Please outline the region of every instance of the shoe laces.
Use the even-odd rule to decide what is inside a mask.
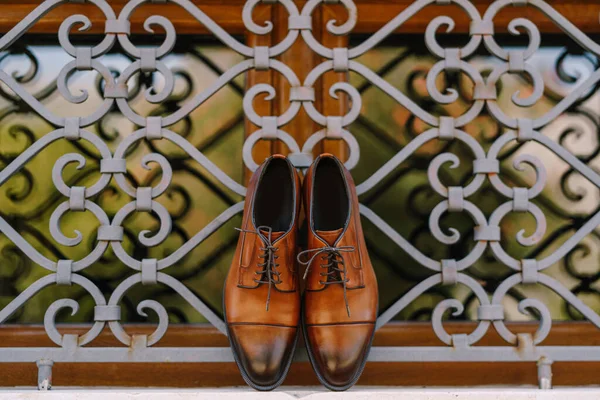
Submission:
[[[268,288],[266,306],[266,310],[269,310],[270,299],[272,286],[282,283],[280,272],[276,270],[280,264],[275,261],[280,257],[275,254],[280,248],[273,246],[272,235],[272,228],[267,226],[260,226],[253,230],[249,230],[238,228],[234,228],[241,232],[258,235],[263,243],[264,247],[260,247],[261,254],[258,255],[258,259],[263,261],[256,264],[260,269],[254,272],[259,278],[252,280],[258,284],[268,284]],[[262,233],[266,230],[267,234]]]
[[[303,279],[306,280],[310,267],[317,256],[321,256],[322,261],[328,262],[320,265],[321,268],[327,270],[324,272],[320,272],[320,276],[326,278],[326,280],[319,280],[319,284],[326,285],[341,284],[343,288],[343,294],[348,316],[350,317],[350,310],[347,295],[347,282],[350,280],[347,277],[347,268],[342,253],[347,253],[355,251],[355,246],[327,246],[325,247],[305,250],[299,253],[297,257],[298,262],[306,267]],[[306,255],[311,257],[304,262],[301,258]]]

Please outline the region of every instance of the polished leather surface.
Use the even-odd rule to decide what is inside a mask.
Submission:
[[[328,154],[323,154],[317,158],[307,173],[304,182],[304,203],[308,221],[308,249],[316,249],[332,246],[340,248],[350,245],[355,251],[340,252],[346,266],[346,294],[350,316],[347,312],[343,284],[324,285],[321,265],[323,261],[320,256],[314,258],[309,268],[304,296],[303,316],[305,327],[305,338],[313,366],[322,383],[333,390],[344,390],[354,384],[362,371],[372,341],[378,306],[378,294],[376,277],[368,255],[360,221],[359,206],[354,183],[350,174],[336,158]],[[316,231],[314,222],[313,209],[315,200],[313,191],[316,170],[323,159],[333,159],[337,163],[339,172],[343,177],[350,203],[349,216],[345,224],[341,229],[326,231]]]
[[[364,360],[368,355],[370,344],[369,338],[374,334],[374,324],[357,324],[351,325],[339,324],[341,325],[317,326],[307,326],[305,329],[308,342],[314,344],[311,348],[315,366],[318,366],[318,372],[321,378],[337,388],[345,388],[360,372]]]
[[[281,379],[287,361],[290,356],[290,349],[294,346],[298,332],[297,327],[290,327],[268,326],[252,324],[248,325],[232,325],[229,329],[233,344],[232,348],[240,355],[239,359],[243,369],[256,385],[267,387],[272,385]]]
[[[298,221],[298,215],[301,203],[299,178],[293,166],[282,155],[274,155],[268,159],[259,167],[250,180],[245,205],[240,235],[235,255],[225,283],[224,296],[225,321],[228,327],[230,341],[239,367],[245,380],[253,387],[260,390],[269,390],[279,385],[285,376],[295,347],[300,317],[300,297],[296,262]],[[264,261],[260,257],[265,244],[259,235],[250,232],[256,231],[254,217],[254,201],[257,195],[257,190],[264,190],[263,197],[280,190],[279,184],[266,187],[259,185],[265,171],[275,159],[285,160],[289,168],[293,191],[292,223],[287,231],[272,232],[272,241],[279,266],[273,270],[279,272],[279,283],[273,283],[269,294],[269,285],[265,283],[257,283],[257,272],[261,271],[259,264]]]

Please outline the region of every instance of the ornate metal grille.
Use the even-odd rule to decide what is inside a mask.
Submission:
[[[436,246],[428,225],[429,214],[443,198],[433,190],[427,178],[427,169],[432,160],[441,153],[450,152],[465,161],[457,168],[441,168],[440,179],[453,185],[462,184],[472,178],[472,152],[458,141],[433,141],[418,149],[371,190],[361,197],[362,203],[373,210],[420,251],[434,259],[452,258],[468,252],[473,246],[473,223],[465,213],[448,213],[441,218],[442,229],[453,227],[461,233],[460,239],[450,246]],[[522,246],[513,239],[519,230],[534,231],[534,221],[518,213],[509,214],[500,224],[505,249],[516,258],[535,258],[551,253],[597,210],[597,189],[557,156],[535,143],[514,143],[504,147],[498,158],[503,178],[509,186],[528,186],[535,180],[534,169],[520,171],[512,167],[513,159],[520,153],[535,153],[545,165],[551,165],[544,190],[536,199],[548,222],[544,239],[530,247]],[[357,183],[366,180],[409,142],[428,128],[400,104],[382,94],[381,90],[356,74],[350,76],[350,82],[361,93],[363,104],[361,113],[350,129],[364,151],[353,173]],[[424,88],[427,72],[438,60],[428,53],[422,35],[394,35],[358,59],[388,82],[408,95],[415,103],[431,112],[449,116],[460,115],[464,106],[473,102],[468,80],[459,73],[448,72],[444,77],[461,95],[455,103],[444,105],[434,102]],[[545,92],[535,106],[525,111],[539,116],[550,110],[578,83],[586,79],[596,68],[595,58],[581,51],[579,46],[567,38],[543,33],[542,45],[529,61],[543,76]],[[436,272],[424,268],[371,224],[365,224],[365,233],[371,257],[380,277],[380,308],[385,310],[414,286]],[[592,168],[597,164],[598,134],[597,91],[593,88],[559,117],[541,130],[543,134],[558,142]],[[595,229],[564,256],[547,269],[545,273],[564,284],[596,311],[600,295],[596,288],[600,260],[597,256],[599,245]],[[452,320],[477,320],[478,297],[460,285],[437,285],[422,294],[394,317],[406,321],[429,320],[438,302],[450,296],[463,302],[465,312],[452,316]],[[554,321],[582,319],[582,315],[566,300],[539,285],[517,285],[508,290],[503,301],[506,320],[540,319],[535,310],[528,316],[519,313],[516,303],[528,297],[535,297],[546,304]],[[488,249],[466,272],[480,283],[490,297],[502,282],[515,272],[500,261]],[[484,109],[464,130],[478,141],[486,151],[504,131]],[[471,198],[487,216],[505,202],[505,198],[487,182]],[[506,75],[498,89],[498,96],[504,107],[510,104],[510,96],[517,90],[530,87],[525,75]],[[496,59],[480,48],[471,59],[471,63],[483,73],[496,63]],[[496,40],[515,48],[523,44],[521,40],[499,33]],[[440,38],[451,46],[466,41],[467,34]],[[359,37],[354,42],[359,43],[364,39]]]
[[[65,235],[59,221],[68,213],[90,212],[98,221],[93,249],[79,259],[57,259],[48,257],[33,247],[10,221],[0,217],[0,231],[38,266],[51,272],[26,288],[0,312],[0,322],[4,322],[38,291],[52,285],[78,285],[88,292],[95,302],[93,321],[88,332],[82,335],[60,334],[55,323],[56,313],[63,308],[79,309],[73,298],[58,299],[45,312],[44,327],[57,348],[0,348],[0,362],[38,362],[40,387],[49,387],[52,362],[188,362],[233,361],[229,348],[163,348],[156,346],[168,328],[167,309],[154,299],[141,300],[136,309],[142,317],[149,308],[158,315],[158,327],[151,335],[128,335],[121,324],[121,299],[134,285],[167,285],[224,334],[223,321],[206,303],[164,269],[175,264],[242,210],[242,202],[235,203],[171,253],[153,258],[132,253],[124,247],[126,217],[139,213],[153,213],[160,223],[157,232],[141,231],[136,240],[147,249],[162,243],[172,229],[174,216],[156,199],[172,187],[174,161],[154,150],[140,159],[143,169],[158,163],[162,177],[143,183],[130,179],[125,162],[141,140],[172,145],[203,168],[233,196],[244,196],[246,190],[173,128],[242,73],[251,70],[276,70],[291,85],[289,108],[280,115],[259,116],[252,104],[258,94],[276,95],[274,87],[260,83],[246,90],[243,101],[244,116],[260,128],[246,139],[242,152],[244,164],[253,171],[257,166],[251,148],[260,140],[280,140],[288,146],[293,164],[302,169],[311,163],[313,146],[325,139],[344,140],[349,148],[348,169],[358,164],[360,147],[349,126],[358,119],[362,104],[360,91],[345,81],[331,86],[332,98],[343,92],[352,100],[346,116],[323,115],[315,106],[314,83],[329,71],[356,73],[407,109],[425,128],[409,140],[396,154],[356,188],[365,196],[401,164],[430,142],[458,143],[472,153],[470,159],[445,151],[431,160],[426,170],[430,186],[442,199],[430,212],[428,229],[440,244],[450,246],[461,240],[461,232],[452,228],[445,233],[440,224],[443,214],[465,214],[474,221],[471,242],[450,258],[435,259],[424,253],[365,204],[360,207],[362,215],[431,274],[398,299],[377,320],[380,328],[421,294],[433,287],[459,285],[471,290],[477,300],[477,327],[470,333],[448,335],[442,322],[445,311],[463,312],[463,304],[454,298],[440,301],[432,311],[432,328],[445,347],[372,348],[370,361],[537,361],[541,387],[550,387],[550,366],[553,361],[574,360],[581,361],[600,360],[599,347],[541,346],[551,328],[551,317],[545,303],[531,297],[519,301],[519,310],[533,309],[541,319],[535,335],[512,333],[505,325],[504,297],[516,284],[547,286],[592,323],[600,327],[600,316],[564,285],[543,271],[578,248],[585,237],[598,229],[600,214],[597,210],[576,225],[575,233],[548,253],[516,257],[508,251],[501,222],[510,212],[535,218],[535,232],[517,231],[516,241],[527,248],[545,240],[547,220],[537,201],[547,182],[546,167],[536,154],[517,151],[511,161],[518,171],[529,165],[536,170],[532,185],[509,186],[499,161],[509,145],[534,143],[555,154],[596,187],[600,187],[600,175],[583,160],[541,130],[596,89],[600,74],[597,68],[550,109],[538,114],[517,112],[500,101],[498,87],[504,74],[519,74],[530,80],[532,89],[525,98],[516,91],[509,100],[518,107],[535,107],[544,94],[544,80],[531,61],[540,46],[541,36],[534,23],[519,17],[507,26],[512,34],[527,33],[528,45],[523,49],[503,48],[494,37],[494,17],[505,7],[529,5],[538,9],[595,58],[600,54],[600,46],[542,0],[495,0],[482,15],[468,0],[417,0],[378,31],[352,48],[327,48],[312,36],[312,12],[322,3],[340,3],[349,11],[346,22],[328,21],[326,30],[335,35],[350,34],[359,16],[352,0],[309,0],[301,10],[290,0],[266,0],[262,3],[280,3],[289,13],[287,37],[275,45],[250,47],[226,32],[189,0],[171,0],[209,29],[217,39],[244,57],[225,72],[210,86],[177,108],[167,107],[159,114],[144,113],[132,106],[129,99],[136,73],[160,73],[163,85],[148,82],[143,97],[152,104],[165,103],[175,88],[175,72],[163,61],[176,44],[174,24],[162,16],[151,16],[144,25],[150,33],[155,24],[167,31],[159,46],[135,46],[130,39],[129,17],[145,0],[130,0],[117,17],[107,0],[90,0],[106,17],[104,37],[96,46],[73,45],[69,31],[80,23],[87,29],[91,22],[84,15],[73,15],[63,21],[57,35],[61,46],[73,59],[61,70],[56,81],[58,91],[69,103],[85,103],[90,93],[76,93],[68,86],[68,76],[77,71],[95,71],[102,77],[99,84],[102,101],[97,108],[66,117],[57,115],[24,88],[22,80],[0,70],[0,80],[28,107],[55,128],[11,159],[0,173],[1,186],[38,153],[55,142],[68,141],[79,144],[80,152],[66,154],[57,159],[52,168],[52,183],[65,198],[52,213],[49,230],[54,240],[62,246],[76,246],[84,240],[80,231]],[[445,105],[459,101],[459,90],[440,83],[442,76],[463,75],[472,83],[465,108],[450,115],[434,107],[424,108],[358,60],[418,12],[429,4],[458,4],[471,19],[469,41],[462,47],[443,46],[435,35],[440,27],[452,28],[455,21],[443,15],[432,19],[424,33],[427,50],[439,60],[425,73],[426,89],[434,104]],[[109,250],[132,271],[106,298],[95,283],[83,274]],[[488,253],[512,271],[489,296],[479,282],[465,272]],[[105,137],[86,130],[115,109],[137,129],[111,151]],[[277,58],[299,39],[326,60],[302,78]],[[81,169],[87,164],[81,149],[90,149],[97,156],[100,178],[86,187],[63,178],[66,165],[76,162]],[[0,39],[0,50],[7,51],[38,19],[66,0],[47,0]],[[301,146],[284,130],[302,108],[320,128]],[[486,112],[502,131],[488,146],[466,132],[468,125]],[[111,216],[97,198],[114,184],[131,199]],[[130,61],[126,68],[116,77],[101,58],[118,42]],[[486,215],[475,200],[486,184],[506,199]],[[470,164],[469,178],[447,186],[440,178],[443,165],[450,163],[453,167]],[[261,0],[247,0],[242,17],[247,30],[260,36],[271,32],[272,24],[261,26],[252,20],[252,11]],[[126,347],[100,348],[87,346],[107,326]],[[470,57],[483,48],[496,60],[487,74],[482,74]],[[492,326],[508,344],[500,347],[474,346]]]
[[[79,259],[95,248],[98,221],[91,213],[69,213],[61,222],[63,231],[81,230],[84,240],[77,246],[67,247],[56,244],[48,230],[51,213],[65,198],[54,188],[49,167],[63,154],[74,151],[83,154],[87,166],[78,170],[71,166],[66,169],[64,175],[70,186],[85,186],[98,180],[100,156],[80,141],[58,141],[43,150],[5,183],[0,194],[1,216],[17,229],[30,244],[48,257],[59,259]],[[141,140],[128,153],[128,178],[134,186],[152,186],[161,179],[160,167],[147,170],[139,166],[139,160],[149,153],[157,153],[169,159],[173,173],[171,185],[157,200],[169,210],[173,223],[170,234],[158,246],[146,247],[137,241],[137,231],[144,229],[156,229],[159,221],[153,213],[136,213],[124,223],[124,248],[136,257],[149,258],[156,254],[169,254],[224,210],[240,201],[240,196],[231,193],[202,169],[185,153],[167,143]],[[207,88],[226,68],[239,62],[242,58],[234,52],[203,37],[187,35],[178,37],[178,44],[164,60],[174,71],[175,88],[172,94],[160,104],[148,104],[143,97],[144,87],[154,79],[160,83],[159,77],[147,72],[132,77],[128,100],[134,109],[158,117],[173,110]],[[182,136],[237,181],[242,181],[243,165],[241,154],[244,136],[242,102],[244,81],[241,75],[171,129]],[[21,84],[52,111],[60,114],[68,104],[57,90],[56,79],[61,66],[72,60],[53,38],[35,36],[23,38],[1,61],[5,72],[17,74]],[[216,311],[220,309],[223,277],[226,273],[237,242],[237,233],[231,228],[240,222],[234,219],[184,257],[170,273]],[[0,169],[9,164],[21,152],[52,129],[44,120],[33,115],[26,103],[6,92],[0,92],[0,145],[2,157]],[[86,322],[93,318],[94,305],[86,291],[76,286],[51,286],[32,297],[9,318],[6,323],[42,323],[45,310],[53,301],[67,296],[80,303],[80,310],[72,317],[65,311],[57,315],[57,322]],[[20,290],[49,272],[36,266],[5,237],[0,233],[0,264],[3,268],[0,278],[0,309],[19,295]],[[138,286],[127,292],[121,302],[123,322],[145,322],[147,318],[137,314],[136,307],[140,300],[151,298],[164,303],[171,322],[188,323],[206,322],[202,316],[189,307],[183,299],[164,285]],[[109,295],[132,271],[108,250],[95,264],[79,273],[97,284],[103,295]],[[136,128],[114,107],[87,130],[101,137],[112,151]],[[89,109],[100,106],[103,92],[101,76],[89,80],[93,72],[81,72],[68,81],[73,90],[87,90],[90,96],[83,104],[74,106]],[[112,218],[130,199],[113,180],[101,193],[91,198]],[[102,61],[118,76],[131,62],[116,45]],[[85,35],[79,42],[96,43],[102,39]],[[152,38],[136,37],[135,41],[149,47]]]

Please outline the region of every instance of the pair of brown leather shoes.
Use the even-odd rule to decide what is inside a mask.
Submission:
[[[283,383],[291,363],[299,334],[300,314],[309,359],[320,381],[331,390],[346,390],[358,380],[366,362],[374,332],[378,303],[377,282],[365,245],[360,219],[357,196],[352,178],[341,162],[332,155],[324,154],[316,159],[304,178],[304,203],[308,229],[307,248],[300,252],[297,245],[300,205],[300,179],[294,167],[284,156],[275,155],[267,159],[255,172],[249,184],[238,246],[225,284],[224,295],[224,309],[229,338],[235,359],[245,381],[257,390],[271,390]],[[301,301],[298,265],[306,265],[304,297]]]

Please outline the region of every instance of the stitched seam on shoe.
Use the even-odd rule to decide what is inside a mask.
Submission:
[[[262,323],[244,322],[236,322],[234,323],[228,323],[229,326],[263,326],[278,327],[295,329],[299,327],[297,326],[293,326],[281,324],[266,324]]]
[[[338,326],[357,325],[375,325],[375,322],[359,321],[357,322],[352,322],[346,323],[340,322],[342,323],[335,323],[315,324],[304,324],[307,326]]]

